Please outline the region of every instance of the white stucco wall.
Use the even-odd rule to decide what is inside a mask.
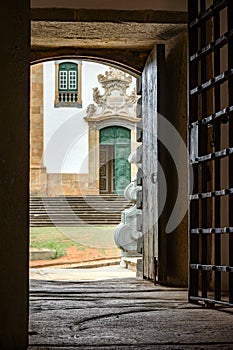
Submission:
[[[82,108],[63,108],[65,107],[54,108],[55,90],[55,61],[45,62],[44,65],[44,164],[47,168],[48,173],[88,173],[88,125],[83,118],[86,114],[86,109],[89,104],[93,103],[92,94],[92,88],[98,86],[101,92],[103,91],[98,82],[97,78],[98,74],[104,74],[110,67],[100,64],[83,61],[82,64]]]

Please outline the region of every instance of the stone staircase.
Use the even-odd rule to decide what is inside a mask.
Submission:
[[[126,200],[124,196],[116,195],[109,195],[93,196],[89,195],[84,197],[74,196],[42,197],[30,197],[30,227],[69,226],[98,225],[117,225],[121,219],[121,211],[130,206],[130,201]]]

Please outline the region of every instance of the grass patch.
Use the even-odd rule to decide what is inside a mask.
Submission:
[[[60,232],[58,228],[54,227],[50,228],[31,228],[30,231],[30,247],[39,249],[42,248],[54,249],[56,251],[56,255],[55,258],[63,257],[66,253],[67,248],[74,246],[79,250],[81,250],[85,251],[85,246],[84,246],[77,242],[75,242],[65,235]]]
[[[105,248],[99,248],[98,250],[101,254],[105,254],[106,252]]]
[[[56,252],[56,258],[63,257],[66,253],[68,247],[75,246],[77,250],[85,251],[89,247],[97,248],[99,252],[105,255],[106,249],[111,248],[115,248],[117,252],[118,249],[115,245],[113,237],[114,233],[115,226],[103,226],[99,227],[87,226],[85,227],[34,227],[30,228],[30,247],[39,249],[42,248],[54,249]]]

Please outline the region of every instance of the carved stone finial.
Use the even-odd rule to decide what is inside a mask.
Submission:
[[[108,83],[109,85],[112,81],[116,81],[116,80],[120,81],[124,84],[126,88],[129,87],[132,82],[132,77],[123,72],[119,70],[114,68],[110,68],[108,72],[107,70],[104,75],[100,74],[98,76],[98,80],[102,85],[104,88]]]
[[[89,104],[91,105],[88,105],[86,112],[87,113],[87,117],[91,117],[92,116],[96,113],[97,109],[95,105],[93,104]]]

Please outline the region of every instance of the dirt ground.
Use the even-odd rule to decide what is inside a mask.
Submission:
[[[85,250],[79,250],[74,246],[72,246],[66,249],[66,255],[56,259],[44,260],[38,260],[30,261],[30,267],[37,267],[50,266],[62,264],[73,263],[77,263],[89,261],[98,260],[109,258],[113,258],[120,257],[120,253],[121,254],[119,249],[114,247],[110,248],[100,249],[98,248],[86,247]]]

